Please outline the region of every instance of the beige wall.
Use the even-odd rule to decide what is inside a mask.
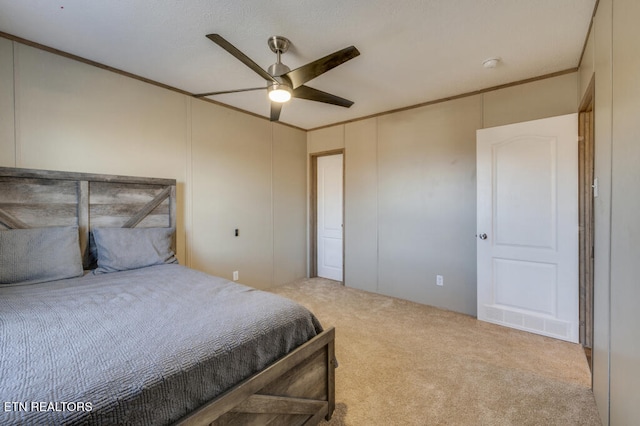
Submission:
[[[6,39],[0,37],[0,166],[11,167],[15,167],[14,121],[14,92],[13,65],[13,43]]]
[[[345,158],[345,194],[349,194],[345,200],[345,235],[345,251],[348,255],[348,262],[344,272],[346,282],[351,287],[373,292],[381,292],[378,283],[378,172],[378,119],[369,119],[350,123],[345,126],[346,153]]]
[[[576,112],[577,82],[577,73],[571,73],[553,78],[546,79],[489,92],[483,95],[483,127],[485,128],[544,118],[568,114]]]
[[[344,148],[345,144],[344,136],[344,125],[337,125],[335,126],[329,127],[310,132],[307,133],[307,147],[309,153],[319,153]]]
[[[286,283],[307,275],[307,242],[306,238],[307,212],[306,208],[307,192],[306,178],[307,174],[306,163],[307,152],[306,143],[306,133],[280,125],[274,125],[273,130],[273,185],[274,255],[274,283]]]
[[[233,270],[238,270],[242,279],[259,287],[266,287],[271,281],[273,273],[271,183],[271,144],[270,123],[258,118],[241,114],[226,108],[203,102],[194,102],[192,106],[192,163],[193,201],[202,207],[193,211],[193,227],[202,238],[194,236],[192,244],[192,267],[231,279]],[[235,237],[234,229],[239,229],[239,237]]]
[[[263,288],[305,276],[306,168],[306,137],[305,132],[215,105],[41,50],[0,38],[0,164],[6,166],[142,176],[175,178],[178,183],[178,216],[177,253],[181,263],[229,278],[235,269],[240,272],[240,282]],[[234,228],[240,228],[240,237],[234,237]],[[285,225],[302,224],[294,230]],[[282,209],[283,200],[288,204],[289,209]]]
[[[580,90],[584,91],[588,79],[595,73],[595,174],[599,181],[599,195],[594,201],[595,223],[594,317],[593,390],[603,423],[607,425],[636,424],[640,416],[640,394],[637,390],[637,378],[640,374],[640,312],[637,306],[640,295],[639,277],[640,273],[640,224],[638,220],[640,177],[640,122],[640,91],[637,79],[640,74],[640,57],[636,54],[640,31],[636,21],[640,15],[640,4],[634,0],[600,0],[580,70],[581,80]]]
[[[351,286],[445,308],[472,315],[476,315],[476,252],[475,139],[476,129],[577,112],[577,72],[486,93],[308,132],[308,154],[341,148],[345,148],[345,284]],[[435,283],[437,274],[444,275],[444,287],[438,287]]]
[[[596,44],[595,39],[596,30],[594,21],[593,27],[588,36],[584,48],[584,52],[578,73],[578,96],[577,103],[580,104],[594,74],[595,66],[595,48]],[[602,30],[602,23],[600,23],[600,30]]]
[[[474,96],[378,117],[378,175],[379,247],[378,270],[379,289],[382,293],[474,315],[476,308],[475,222],[476,218],[475,175],[475,131],[482,126],[482,96]],[[444,275],[444,287],[436,286],[436,274]]]
[[[638,52],[640,4],[637,0],[613,0],[612,41],[612,153],[611,232],[610,331],[610,423],[614,425],[637,424],[640,417],[640,394],[637,380],[640,375],[640,311],[638,307],[640,296],[640,225],[639,217],[640,205],[640,87],[638,80],[640,73],[640,56]]]

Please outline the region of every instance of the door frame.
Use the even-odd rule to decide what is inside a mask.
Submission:
[[[342,154],[343,158],[342,165],[343,171],[342,186],[343,190],[342,211],[342,220],[343,224],[342,231],[342,281],[344,285],[345,267],[345,230],[344,226],[345,218],[345,165],[346,163],[345,148],[325,151],[310,154],[310,197],[309,201],[310,209],[310,231],[309,240],[310,266],[309,271],[310,277],[317,277],[317,167],[318,157],[337,155]]]
[[[579,189],[579,300],[580,342],[587,350],[587,357],[591,368],[590,350],[593,345],[593,314],[594,302],[593,298],[594,282],[594,237],[595,233],[594,214],[594,192],[595,144],[594,121],[595,85],[595,75],[593,75],[579,107]]]

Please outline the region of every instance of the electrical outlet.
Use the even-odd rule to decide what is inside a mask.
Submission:
[[[443,276],[441,275],[437,275],[436,278],[436,285],[439,286],[443,286],[444,284]]]
[[[233,281],[238,281],[239,277],[239,272],[237,271],[233,271]]]

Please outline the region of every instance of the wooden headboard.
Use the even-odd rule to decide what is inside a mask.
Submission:
[[[78,226],[84,267],[88,268],[94,263],[91,230],[95,227],[171,227],[175,229],[176,223],[176,181],[172,179],[148,178],[27,169],[0,167],[0,229],[13,229],[52,226]]]

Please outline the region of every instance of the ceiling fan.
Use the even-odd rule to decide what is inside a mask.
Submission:
[[[197,97],[202,97],[222,94],[260,90],[266,89],[271,102],[270,121],[278,121],[283,103],[291,99],[292,97],[336,105],[348,108],[353,105],[352,101],[306,86],[304,84],[335,67],[359,55],[359,51],[353,46],[348,47],[302,66],[293,70],[281,62],[281,55],[287,51],[291,43],[287,38],[280,36],[273,36],[268,39],[269,48],[278,56],[276,62],[265,71],[247,56],[217,33],[205,36],[224,49],[266,80],[266,86],[251,88],[203,93],[193,95]]]

